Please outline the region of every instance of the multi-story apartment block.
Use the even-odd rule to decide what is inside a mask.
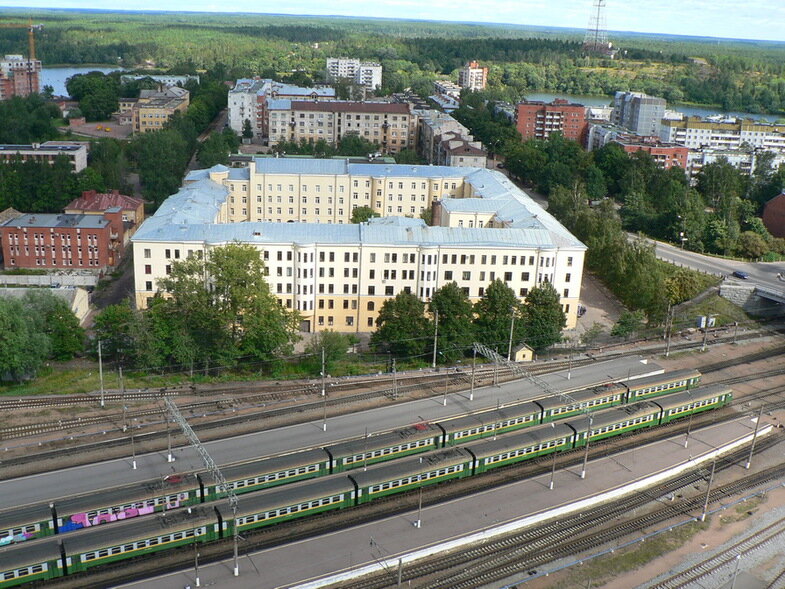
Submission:
[[[601,148],[610,143],[617,143],[629,154],[641,151],[649,153],[658,165],[666,169],[676,165],[687,170],[689,150],[685,146],[672,143],[665,142],[656,136],[638,136],[617,125],[591,123],[588,128],[586,146],[589,151]]]
[[[372,91],[381,87],[382,83],[382,73],[383,69],[381,65],[377,63],[367,62],[362,62],[358,59],[346,58],[327,58],[326,65],[327,80],[331,82],[336,82],[342,80],[349,80]]]
[[[29,60],[20,55],[6,55],[0,62],[0,100],[7,100],[15,96],[25,97],[31,94],[40,92],[40,74],[42,67],[41,60]]]
[[[586,109],[584,105],[572,103],[563,99],[555,99],[552,103],[547,103],[540,101],[523,101],[517,105],[516,127],[524,140],[532,138],[541,139],[547,139],[551,133],[559,132],[567,139],[583,142],[585,132],[587,128]]]
[[[268,99],[281,99],[317,101],[331,101],[336,99],[335,89],[326,87],[307,88],[276,82],[270,79],[253,78],[255,79],[238,79],[228,94],[228,119],[229,127],[237,133],[242,134],[246,119],[250,122],[256,140],[261,141],[264,134],[264,122],[267,116],[266,108]]]
[[[0,225],[0,239],[6,268],[48,269],[84,269],[102,271],[117,264],[122,254],[122,246],[124,239],[123,212],[118,206],[107,210],[100,215],[70,214],[25,214]]]
[[[331,102],[316,102],[294,101],[287,99],[271,99],[267,101],[266,111],[268,116],[263,126],[267,131],[268,143],[272,147],[283,141],[315,141],[322,139],[331,144],[337,144],[346,134],[355,134],[379,145],[384,153],[396,153],[403,149],[414,147],[417,129],[417,118],[413,113],[409,104],[396,103],[352,102],[335,101]]]
[[[429,163],[440,165],[474,167],[486,167],[487,161],[487,153],[479,141],[475,141],[469,130],[450,115],[434,110],[422,111],[420,119],[420,128],[418,148],[421,155]]]
[[[747,146],[779,152],[785,152],[785,125],[765,123],[747,119],[703,119],[699,117],[689,117],[682,120],[666,120],[662,122],[660,136],[665,141],[682,144],[691,149],[700,149],[705,147],[715,149],[735,149]]]
[[[437,94],[448,97],[459,102],[462,87],[459,85],[449,81],[438,80],[434,82],[434,90]]]
[[[18,159],[22,161],[43,161],[53,164],[58,157],[65,157],[69,159],[74,173],[78,173],[87,167],[87,159],[89,146],[88,142],[63,141],[49,141],[42,143],[36,143],[28,145],[0,145],[0,162],[12,162]]]
[[[121,194],[117,189],[107,193],[99,193],[94,190],[82,192],[82,196],[70,202],[64,209],[65,214],[103,215],[105,211],[115,208],[119,208],[121,212],[125,230],[124,237],[127,242],[144,219],[144,200]]]
[[[185,112],[189,105],[189,91],[174,85],[160,90],[141,90],[139,98],[132,108],[131,117],[134,133],[145,133],[162,129],[173,115],[177,112]]]
[[[531,288],[549,281],[558,290],[569,327],[575,327],[586,247],[537,204],[499,172],[473,168],[379,164],[353,164],[344,159],[256,158],[245,168],[216,167],[190,173],[182,190],[165,201],[154,216],[148,218],[132,239],[134,247],[135,296],[138,307],[145,307],[174,261],[207,252],[211,248],[238,241],[256,246],[264,258],[270,289],[284,307],[300,312],[303,331],[333,330],[348,332],[372,330],[383,302],[406,290],[427,301],[439,287],[454,281],[473,300],[478,300],[492,281],[500,278],[523,300]],[[352,208],[365,205],[385,216],[360,225],[349,224]],[[416,217],[436,201],[432,228]]]
[[[660,132],[660,125],[665,113],[666,103],[665,99],[654,97],[638,92],[616,92],[611,119],[612,123],[626,128],[636,134],[644,136],[658,136]]]
[[[487,83],[488,67],[481,67],[477,61],[469,61],[459,70],[458,81],[458,85],[462,88],[468,89],[474,91],[484,90]]]

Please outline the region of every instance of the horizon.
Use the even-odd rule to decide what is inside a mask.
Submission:
[[[329,11],[313,0],[293,0],[288,11],[264,12],[256,10],[253,0],[236,0],[234,10],[224,10],[211,0],[137,0],[138,9],[117,8],[118,0],[58,0],[30,0],[6,0],[0,10],[26,11],[47,10],[66,12],[118,13],[129,14],[198,14],[222,16],[252,15],[291,18],[347,18],[502,27],[529,27],[548,30],[586,31],[593,0],[583,0],[577,8],[575,0],[525,0],[521,3],[508,0],[496,0],[498,10],[487,10],[487,4],[474,0],[463,1],[463,6],[479,8],[466,15],[476,18],[485,14],[495,15],[496,20],[446,20],[442,14],[455,15],[457,7],[442,0],[433,0],[426,8],[416,0],[392,0],[369,6],[356,0],[344,0],[336,4],[345,5],[344,11],[334,4],[329,6]],[[753,7],[728,0],[694,0],[686,6],[675,0],[660,0],[660,7],[651,12],[628,6],[605,6],[608,34],[672,36],[722,41],[785,42],[785,30],[776,24],[785,21],[785,4],[775,0],[761,0]],[[500,22],[499,16],[512,13],[514,22]],[[405,8],[412,9],[405,17],[400,15]],[[351,11],[353,5],[360,10],[369,12]],[[672,6],[678,10],[668,10],[667,5]],[[733,19],[726,18],[726,14],[733,14]]]

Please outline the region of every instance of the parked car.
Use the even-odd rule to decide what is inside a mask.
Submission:
[[[749,278],[749,274],[747,272],[739,270],[737,270],[732,273],[732,277],[733,276],[740,279],[745,279],[745,280]]]

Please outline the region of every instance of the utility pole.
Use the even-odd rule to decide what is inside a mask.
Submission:
[[[434,338],[433,351],[432,368],[435,369],[436,367],[437,352],[438,332],[438,328],[439,314],[437,309],[435,312],[435,325]]]
[[[103,376],[102,359],[102,341],[98,339],[98,348],[99,368],[100,390],[100,407],[103,408],[105,407],[105,393]]]
[[[589,449],[589,441],[591,433],[593,422],[593,416],[588,414],[588,427],[586,435],[585,446],[585,450],[582,469],[581,474],[581,479],[584,479],[586,474],[587,465]]]
[[[396,360],[394,357],[392,361],[393,384],[393,394],[396,399],[398,395],[397,381],[396,362]]]
[[[514,324],[515,321],[514,308],[511,308],[511,320],[509,336],[508,348],[507,361],[510,362],[511,360],[511,355],[513,338]]]
[[[700,520],[703,522],[706,518],[711,488],[715,472],[717,459],[715,455],[712,465],[710,476],[708,483],[706,495],[704,503],[703,510]]]
[[[132,428],[131,432],[131,436],[132,458],[132,469],[135,470],[137,469],[137,465],[135,453],[135,441],[134,432]]]
[[[673,324],[673,319],[674,309],[669,305],[669,311],[666,317],[666,329],[667,339],[665,355],[667,357],[669,357],[671,343]]]
[[[445,384],[443,398],[443,406],[446,406],[447,402],[447,396],[449,381],[449,374],[446,370],[445,373]]]
[[[758,432],[760,423],[762,419],[763,407],[761,405],[759,412],[753,436],[753,439],[751,444],[750,453],[747,461],[745,467],[746,470],[749,470],[756,442]]]
[[[323,431],[327,431],[327,401],[325,385],[326,370],[325,369],[325,351],[322,345],[321,354],[321,394],[323,398],[324,403],[323,408]]]
[[[422,506],[422,499],[423,489],[421,483],[421,475],[418,475],[419,493],[418,508],[418,512],[417,519],[414,523],[414,527],[421,528],[422,522],[421,518]]]
[[[194,556],[195,578],[195,586],[200,588],[199,567],[199,563],[198,561],[199,557],[198,546],[198,542],[194,541]]]
[[[475,380],[476,354],[477,354],[476,346],[473,346],[473,355],[472,364],[471,383],[470,396],[469,401],[473,401],[474,394]]]
[[[174,462],[175,460],[172,454],[171,434],[170,425],[170,421],[168,417],[164,411],[164,417],[166,422],[167,440],[168,444],[167,461],[169,463]]]

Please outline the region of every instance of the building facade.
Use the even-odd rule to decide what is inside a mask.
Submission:
[[[133,237],[136,304],[143,309],[174,261],[208,252],[210,248],[237,241],[254,245],[264,257],[269,285],[282,306],[299,312],[305,332],[329,329],[346,332],[372,331],[382,303],[406,290],[427,301],[439,287],[454,281],[473,300],[478,300],[492,281],[500,278],[523,299],[534,286],[548,282],[558,290],[570,327],[575,326],[582,275],[585,246],[504,176],[494,171],[472,168],[378,164],[352,164],[344,160],[257,158],[246,168],[216,167],[191,173],[181,191],[169,198]],[[368,206],[386,217],[357,225],[348,223],[353,207]],[[438,220],[430,228],[417,216],[437,200]]]
[[[565,138],[582,142],[587,128],[586,109],[584,105],[572,103],[563,99],[557,99],[550,103],[539,101],[523,101],[517,105],[516,118],[516,127],[524,140],[532,138],[541,139],[547,139],[551,133],[560,132]]]
[[[156,91],[142,90],[139,98],[132,108],[131,117],[134,133],[145,133],[162,129],[176,112],[186,113],[189,105],[189,91],[176,86],[171,86]]]
[[[0,100],[7,100],[15,96],[23,97],[40,92],[40,74],[42,67],[41,60],[29,60],[20,55],[6,55],[0,62]]]
[[[488,68],[480,65],[477,61],[469,61],[459,70],[458,81],[458,85],[462,88],[474,91],[484,90],[487,84]]]
[[[746,146],[764,149],[785,154],[785,125],[763,123],[747,119],[703,119],[699,117],[689,117],[682,120],[668,120],[662,121],[660,137],[665,141],[681,144],[691,149],[711,148],[716,149],[737,149]]]
[[[611,118],[611,122],[629,130],[636,134],[644,136],[659,136],[661,123],[665,114],[666,104],[665,99],[654,97],[638,92],[616,92]]]
[[[5,268],[48,269],[87,269],[101,272],[119,263],[124,239],[124,229],[121,210],[116,207],[105,211],[100,215],[70,214],[25,214],[0,225],[0,240],[2,244]]]
[[[12,162],[16,160],[46,162],[53,164],[58,157],[66,157],[70,161],[73,173],[78,173],[87,167],[89,142],[63,141],[48,141],[43,143],[36,143],[28,145],[0,145],[0,162]]]
[[[643,151],[650,154],[654,160],[659,166],[667,169],[673,166],[678,166],[686,170],[688,169],[690,150],[684,146],[673,143],[664,142],[658,136],[639,136],[629,132],[625,129],[616,125],[591,123],[587,133],[586,148],[590,151],[601,148],[610,143],[615,143],[621,146],[627,154],[631,154],[639,151]]]
[[[327,58],[326,63],[326,68],[327,80],[330,82],[337,82],[343,80],[348,80],[371,91],[377,90],[382,84],[382,75],[383,69],[380,64],[371,62],[362,62],[358,59],[348,58]]]
[[[254,135],[254,139],[261,142],[263,136],[266,136],[264,126],[267,116],[266,108],[268,99],[281,99],[319,101],[331,101],[336,99],[335,89],[326,87],[307,88],[276,82],[271,79],[252,78],[254,79],[238,79],[228,94],[228,119],[229,127],[239,135],[243,133],[246,119],[250,122]]]
[[[414,147],[417,133],[417,118],[413,113],[410,105],[401,103],[349,102],[340,101],[326,102],[316,102],[294,101],[286,99],[269,99],[267,103],[266,111],[267,115],[263,128],[268,130],[267,134],[269,146],[274,146],[283,141],[317,141],[321,139],[331,144],[337,144],[346,134],[354,134],[378,144],[384,153],[396,153],[403,149]]]

